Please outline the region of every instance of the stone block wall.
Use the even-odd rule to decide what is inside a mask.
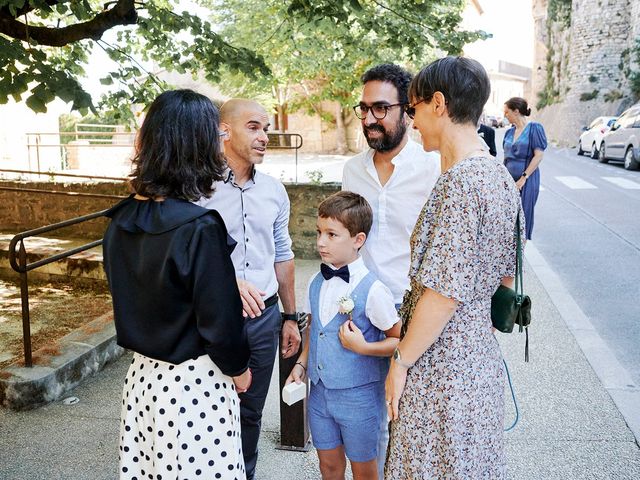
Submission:
[[[129,193],[128,186],[123,183],[70,184],[38,182],[0,181],[0,233],[14,233],[37,228],[109,208]],[[296,256],[302,258],[318,258],[315,246],[317,205],[325,198],[341,188],[338,184],[315,185],[303,184],[285,184],[291,203],[290,231]],[[102,237],[107,225],[107,218],[100,218],[60,230],[54,235],[71,238],[98,239]],[[68,192],[81,193],[86,195],[69,195]]]
[[[627,76],[631,64],[629,53],[640,33],[640,0],[572,0],[570,25],[550,24],[544,13],[551,0],[534,0],[533,5],[536,22],[536,50],[534,72],[534,94],[536,98],[531,99],[532,104],[537,103],[537,94],[544,86],[543,78],[551,67],[560,77],[554,79],[559,93],[559,101],[537,112],[535,118],[545,126],[548,137],[562,145],[575,145],[584,125],[588,125],[595,117],[603,115],[617,115],[633,103]],[[560,63],[563,67],[555,69]]]

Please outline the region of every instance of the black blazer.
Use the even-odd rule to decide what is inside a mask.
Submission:
[[[146,356],[175,364],[207,353],[225,375],[237,376],[247,369],[250,352],[245,332],[242,305],[230,256],[236,242],[228,236],[225,224],[217,211],[203,208],[186,201],[169,198],[162,202],[136,200],[130,197],[109,210],[107,214],[112,220],[105,233],[103,246],[105,270],[112,295],[118,344]]]
[[[490,154],[495,157],[497,153],[495,141],[495,133],[494,129],[482,123],[478,129],[478,133],[483,139],[489,148]]]

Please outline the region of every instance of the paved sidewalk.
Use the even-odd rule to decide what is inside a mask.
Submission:
[[[509,478],[518,480],[571,479],[640,479],[640,450],[630,429],[586,359],[572,334],[531,267],[527,266],[525,281],[526,291],[533,299],[533,324],[530,334],[531,361],[526,365],[523,360],[524,334],[498,335],[513,378],[522,419],[514,430],[506,434]],[[117,478],[117,437],[121,386],[131,357],[128,353],[67,395],[80,399],[74,406],[58,402],[36,410],[25,412],[0,411],[0,478],[4,480],[40,479],[96,480]],[[265,411],[257,474],[259,479],[320,479],[314,452],[302,453],[277,450],[279,422],[277,380],[275,375]],[[299,261],[297,268],[298,291],[305,286],[309,276],[317,267],[317,261]],[[513,409],[508,395],[507,424],[513,419]],[[298,305],[304,305],[300,292]]]

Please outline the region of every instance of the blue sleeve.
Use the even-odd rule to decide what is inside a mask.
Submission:
[[[273,234],[275,246],[275,261],[276,263],[294,259],[294,254],[292,250],[292,241],[290,237],[288,226],[290,213],[290,202],[285,187],[279,182],[277,186],[281,198],[280,203],[281,207],[273,227]]]
[[[547,142],[546,135],[544,129],[541,124],[535,122],[531,124],[530,139],[530,143],[532,152],[535,152],[535,150],[540,150],[544,151],[547,147]]]
[[[507,139],[510,135],[513,136],[513,132],[515,131],[515,127],[510,127],[505,133],[502,144],[504,150],[504,146]]]

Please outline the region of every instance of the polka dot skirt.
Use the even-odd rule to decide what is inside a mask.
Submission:
[[[119,469],[120,479],[137,480],[245,479],[245,470],[241,447],[239,401],[231,378],[223,374],[207,355],[175,365],[157,360],[135,353],[125,381],[122,405],[119,454]]]

